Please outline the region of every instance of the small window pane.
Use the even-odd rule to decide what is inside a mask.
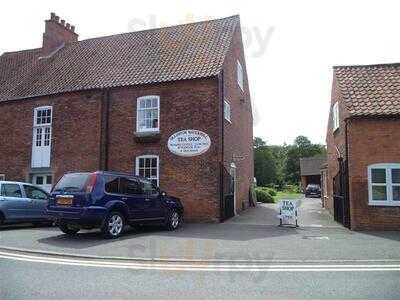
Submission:
[[[145,101],[141,100],[140,99],[139,105],[140,109],[146,108],[145,107]]]
[[[52,184],[52,176],[46,176],[46,184]]]
[[[400,186],[393,186],[393,201],[400,201]]]
[[[150,167],[151,159],[149,159],[149,158],[145,160],[145,166],[146,168]]]
[[[392,171],[392,183],[399,184],[400,184],[400,169],[394,169],[390,170]]]
[[[158,99],[157,98],[153,98],[152,101],[152,107],[157,108],[158,106],[158,102],[157,104],[158,100],[157,102]]]
[[[157,160],[158,159],[154,158],[152,159],[151,160],[151,167],[156,168],[157,166]]]
[[[43,184],[44,180],[43,181],[43,176],[37,176],[36,179],[36,184],[41,185]]]
[[[372,183],[386,183],[386,169],[372,169],[371,171],[372,179]]]
[[[141,158],[139,160],[139,168],[144,168],[144,160],[145,159]]]
[[[386,201],[387,199],[386,186],[372,186],[372,200],[377,201]]]

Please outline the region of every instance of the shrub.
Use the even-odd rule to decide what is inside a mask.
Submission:
[[[277,191],[273,188],[267,187],[257,187],[260,189],[267,192],[272,196],[276,196],[277,195]]]
[[[288,185],[290,184],[286,185],[284,189],[286,192],[293,193],[301,193],[301,189],[300,186],[296,185]]]
[[[257,198],[257,201],[264,203],[274,203],[274,199],[272,195],[266,190],[262,188],[256,188],[255,190]]]

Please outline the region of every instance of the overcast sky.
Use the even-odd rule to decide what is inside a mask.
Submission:
[[[2,3],[0,14],[0,53],[11,51],[40,47],[44,28],[44,21],[53,10],[68,22],[76,26],[76,30],[82,39],[202,20],[240,14],[244,40],[249,80],[254,112],[254,134],[263,138],[270,144],[291,143],[297,135],[307,135],[313,142],[325,143],[325,135],[329,106],[333,65],[390,63],[399,62],[400,50],[399,1],[298,1],[218,1],[214,0],[191,1],[187,0],[177,1],[72,1],[20,1],[15,0]]]

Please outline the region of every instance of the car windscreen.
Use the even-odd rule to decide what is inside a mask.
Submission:
[[[69,173],[71,174],[66,174],[60,179],[56,185],[53,190],[53,192],[67,191],[72,192],[83,192],[88,181],[90,177],[91,173]]]

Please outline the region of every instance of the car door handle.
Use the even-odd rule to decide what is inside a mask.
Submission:
[[[147,198],[144,200],[147,202],[151,201],[151,199]]]
[[[120,199],[124,200],[128,200],[128,198],[127,197],[123,197]]]

